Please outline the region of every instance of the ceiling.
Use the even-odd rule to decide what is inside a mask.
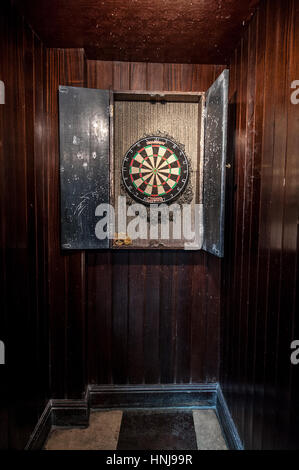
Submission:
[[[221,64],[226,63],[239,41],[245,26],[255,11],[258,0],[60,0],[13,0],[34,30],[43,41],[46,46],[63,48],[84,47],[88,59],[185,63],[206,63]]]

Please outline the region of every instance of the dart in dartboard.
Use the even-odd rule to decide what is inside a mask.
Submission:
[[[122,176],[125,187],[129,195],[138,201],[148,205],[155,203],[169,203],[178,198],[184,190],[188,182],[189,170],[188,160],[184,151],[174,140],[167,137],[155,136],[150,136],[139,140],[133,144],[125,154],[122,165]]]

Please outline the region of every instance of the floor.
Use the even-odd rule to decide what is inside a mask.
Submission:
[[[57,428],[52,430],[45,446],[45,450],[198,450],[223,450],[227,449],[216,414],[212,409],[203,410],[169,409],[130,409],[126,410],[94,411],[90,414],[89,428],[79,428],[65,429]]]

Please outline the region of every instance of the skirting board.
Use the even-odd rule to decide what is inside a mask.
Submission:
[[[242,450],[243,448],[235,426],[231,417],[220,387],[216,382],[211,384],[186,384],[154,385],[88,385],[85,399],[79,400],[49,400],[26,446],[27,450],[38,450],[42,448],[52,426],[67,427],[88,427],[90,409],[143,408],[147,407],[160,408],[196,408],[215,409],[229,449],[236,450]]]
[[[180,384],[158,385],[113,385],[101,386],[94,385],[88,387],[88,399],[90,408],[123,408],[170,407],[203,407],[208,408],[215,407],[216,403],[216,397],[217,383],[210,384]]]
[[[236,427],[229,410],[225,399],[219,384],[217,388],[216,401],[216,405],[215,410],[220,424],[229,450],[244,450],[244,448],[240,438]]]

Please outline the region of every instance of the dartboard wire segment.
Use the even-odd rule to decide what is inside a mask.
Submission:
[[[188,160],[183,150],[176,142],[169,138],[163,137],[153,136],[141,139],[131,146],[124,157],[122,167],[122,175],[124,184],[128,193],[134,198],[146,204],[169,202],[177,198],[185,188],[188,181],[189,171]]]

